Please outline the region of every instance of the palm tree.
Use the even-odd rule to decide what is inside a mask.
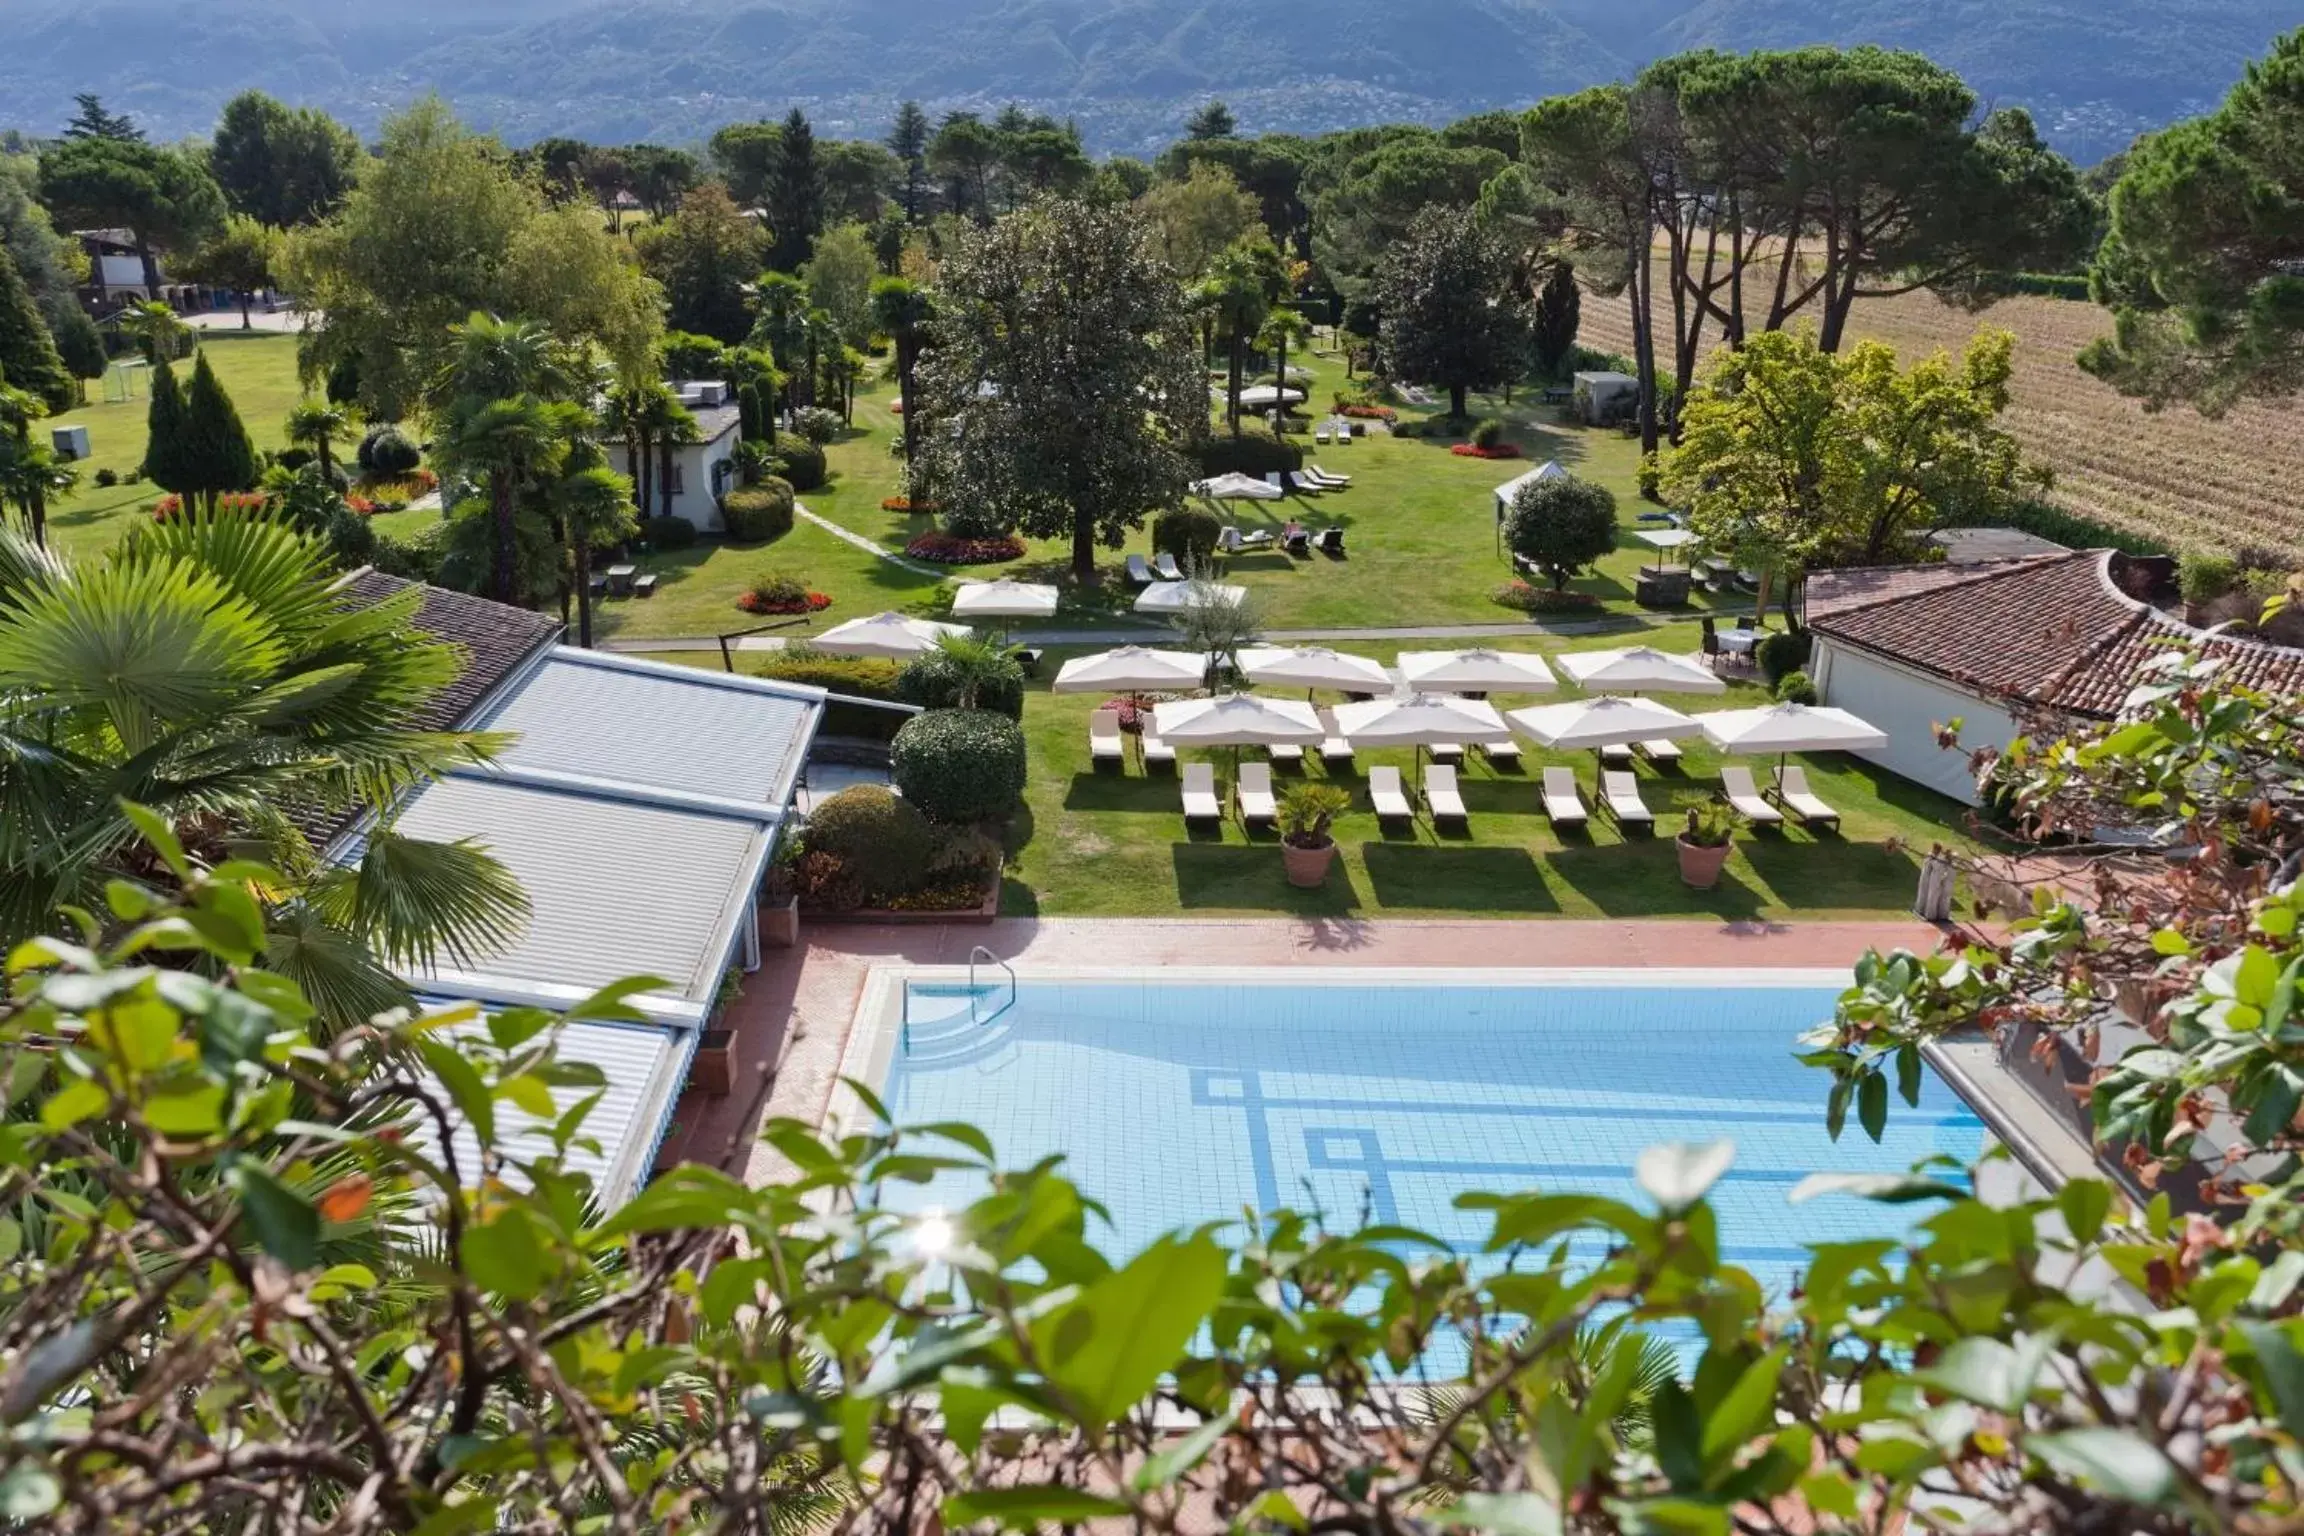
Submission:
[[[265,892],[269,968],[294,978],[332,1024],[344,1025],[408,1000],[393,969],[430,969],[441,955],[468,965],[517,936],[527,903],[507,871],[475,847],[403,837],[387,819],[369,834],[356,864],[323,865],[300,829],[360,811],[386,811],[409,789],[490,751],[489,737],[421,729],[419,711],[458,675],[456,649],[416,628],[416,589],[347,617],[325,543],[264,515],[228,512],[143,526],[95,561],[74,565],[0,529],[0,943],[45,931],[62,903],[100,911],[108,879],[165,880],[124,803],[151,809],[196,858],[213,864],[251,848],[282,874]]]
[[[169,305],[163,302],[148,300],[129,304],[118,313],[117,322],[122,333],[136,339],[148,364],[155,367],[181,356],[189,328]]]
[[[588,649],[592,644],[592,615],[590,585],[592,551],[621,543],[637,532],[631,500],[631,480],[598,463],[567,471],[550,486],[549,499],[567,551],[577,605],[579,644]]]
[[[661,517],[673,516],[673,498],[676,490],[673,457],[675,446],[699,442],[701,438],[699,425],[686,407],[667,391],[665,398],[665,407],[656,418],[653,433],[659,456],[657,483]]]
[[[1239,431],[1240,398],[1247,351],[1285,285],[1285,270],[1276,248],[1267,240],[1241,240],[1217,255],[1197,294],[1228,346],[1227,423],[1233,434]]]
[[[44,547],[46,510],[50,501],[67,495],[79,482],[79,473],[65,461],[59,459],[47,445],[12,440],[0,443],[0,503],[14,503],[23,517],[33,544]]]
[[[490,569],[492,596],[513,604],[519,600],[517,524],[520,492],[526,483],[554,474],[564,460],[570,441],[580,429],[581,408],[542,400],[532,394],[485,401],[453,419],[439,445],[439,457],[461,475],[484,483],[495,537]]]
[[[918,430],[915,386],[917,362],[935,313],[935,297],[929,289],[903,278],[883,278],[875,281],[870,292],[874,324],[889,337],[893,348],[899,387],[908,497],[917,502],[925,494],[919,480]]]
[[[1275,352],[1275,377],[1280,390],[1285,391],[1288,387],[1287,359],[1291,345],[1301,342],[1311,334],[1311,326],[1299,312],[1287,308],[1274,308],[1256,337],[1256,346]],[[1286,397],[1284,393],[1280,397],[1283,416],[1286,411]]]
[[[332,447],[348,435],[352,416],[346,408],[323,398],[304,401],[291,410],[285,422],[285,435],[290,444],[310,449],[324,479],[334,482]]]

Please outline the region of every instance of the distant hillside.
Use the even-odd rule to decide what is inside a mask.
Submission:
[[[1078,119],[1094,148],[1142,151],[1166,142],[1192,103],[1220,94],[1250,130],[1316,131],[1386,118],[1440,120],[1621,76],[1648,59],[1694,45],[1735,48],[1865,40],[1920,49],[1962,71],[1989,100],[2031,105],[2058,140],[2084,160],[2115,150],[2137,131],[2208,104],[2297,12],[2294,0],[1481,0],[1333,0],[1315,9],[1177,0],[410,0],[205,0],[7,0],[10,38],[0,57],[0,125],[53,132],[76,90],[96,89],[164,138],[207,131],[222,100],[247,85],[329,108],[364,130],[425,89],[439,89],[468,117],[518,141],[558,132],[600,139],[697,139],[727,120],[776,114],[797,100],[831,133],[877,133],[898,100],[917,96],[935,109],[1019,102]]]

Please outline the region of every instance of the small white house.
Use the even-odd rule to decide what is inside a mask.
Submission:
[[[693,524],[701,534],[724,532],[719,500],[736,482],[735,450],[740,438],[741,413],[728,386],[722,381],[673,381],[669,384],[698,424],[697,442],[672,445],[668,454],[661,452],[651,474],[653,493],[648,516],[677,516]],[[627,447],[620,452],[622,470],[639,482],[641,475]]]
[[[1616,420],[1637,408],[1639,381],[1634,375],[1609,371],[1587,371],[1573,374],[1575,397],[1580,403],[1585,422],[1590,425],[1600,425]]]

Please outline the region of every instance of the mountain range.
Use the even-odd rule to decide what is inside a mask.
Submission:
[[[2295,0],[1327,0],[1312,9],[1201,0],[402,0],[0,0],[13,17],[0,65],[0,127],[54,133],[77,91],[94,90],[163,139],[208,132],[224,99],[248,86],[330,110],[365,132],[425,90],[440,91],[466,119],[518,143],[555,133],[602,141],[697,142],[719,124],[807,108],[822,135],[879,135],[898,100],[916,97],[934,111],[1018,103],[1076,120],[1093,150],[1144,153],[1171,140],[1192,105],[1219,96],[1247,130],[1307,132],[1383,120],[1440,121],[1621,77],[1651,59],[1691,47],[1742,48],[1865,42],[1918,49],[1961,72],[1988,103],[2028,105],[2065,151],[2086,162],[2122,147],[2137,132],[2209,106],[2297,15]]]

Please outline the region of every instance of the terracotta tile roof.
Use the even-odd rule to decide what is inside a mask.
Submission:
[[[493,689],[540,648],[556,641],[563,631],[560,622],[547,616],[461,592],[423,585],[416,622],[420,629],[458,646],[464,663],[457,680],[428,702],[418,720],[424,730],[456,728]],[[349,577],[339,588],[351,606],[366,606],[420,585],[366,568]]]
[[[2304,650],[2205,634],[2119,591],[2111,576],[2112,551],[2094,550],[1969,566],[1912,566],[1818,573],[1806,584],[1807,623],[1819,633],[1963,684],[1981,693],[2006,696],[2106,719],[2117,713],[2142,663],[2166,648],[2155,641],[2178,640],[2225,659],[2229,675],[2272,694],[2304,695]]]

